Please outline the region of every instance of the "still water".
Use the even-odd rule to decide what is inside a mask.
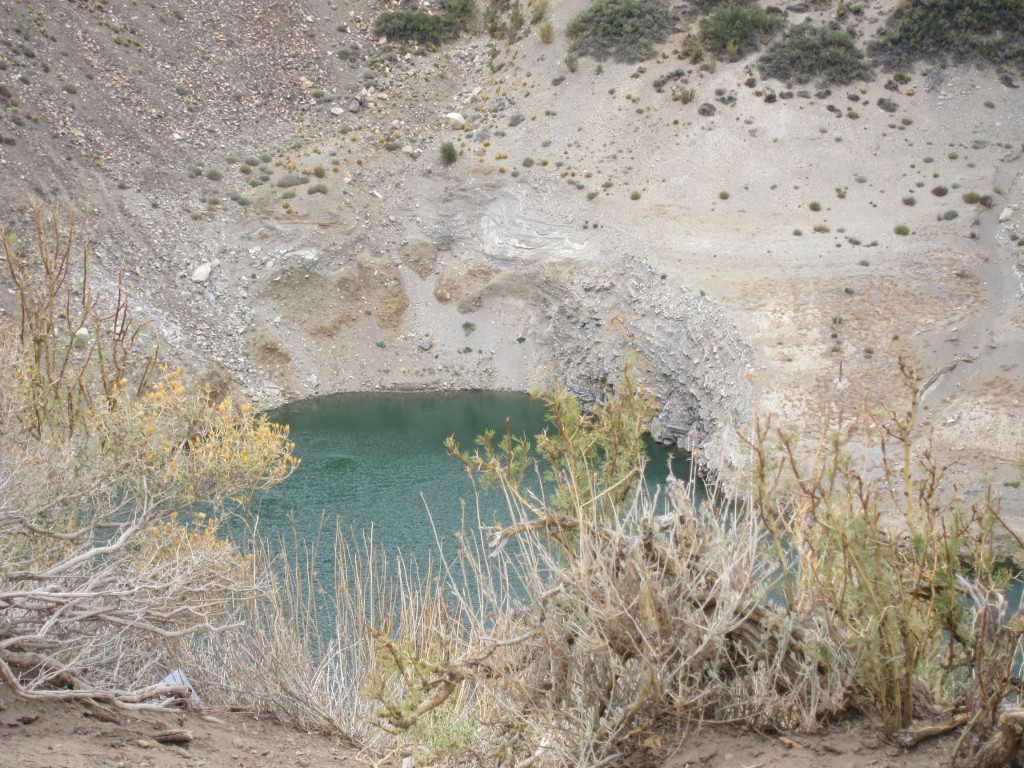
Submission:
[[[462,464],[447,453],[443,441],[453,433],[464,450],[471,448],[475,437],[489,428],[503,435],[507,418],[514,434],[532,436],[544,430],[544,404],[524,394],[476,391],[449,393],[348,394],[300,402],[270,413],[271,420],[289,425],[301,465],[286,482],[256,498],[254,508],[260,534],[268,539],[292,538],[292,518],[299,540],[313,538],[324,520],[329,541],[337,524],[358,536],[372,530],[375,543],[390,555],[401,553],[421,561],[435,549],[435,528],[447,551],[463,522],[464,509],[467,526],[477,524],[473,487]],[[649,446],[648,482],[663,483],[667,473],[668,451],[653,444]],[[496,492],[481,495],[481,515],[485,522],[503,518],[504,501]],[[672,467],[677,477],[688,478],[689,466],[685,458],[677,457]]]

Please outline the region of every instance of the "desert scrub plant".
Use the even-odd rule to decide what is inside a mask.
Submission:
[[[421,44],[438,44],[442,41],[443,33],[443,25],[442,18],[438,15],[421,12],[394,11],[385,13],[378,17],[374,24],[373,33],[375,37],[383,37],[395,42],[415,42]]]
[[[531,7],[531,16],[530,21],[531,25],[536,25],[543,21],[547,13],[549,6],[549,0],[535,0]]]
[[[654,56],[654,45],[663,41],[675,26],[675,20],[670,10],[659,0],[596,0],[592,5],[574,18],[566,28],[566,35],[572,42],[571,51],[580,55],[587,55],[597,59],[613,58],[625,62],[637,62]]]
[[[478,16],[478,8],[475,0],[445,0],[442,5],[443,10],[442,21],[442,28],[447,37],[454,39],[462,33],[472,31]]]
[[[962,61],[981,59],[997,65],[1024,67],[1024,15],[1019,0],[908,0],[899,5],[889,18],[882,33],[869,47],[869,52],[889,68],[904,69],[917,59]]]
[[[443,142],[440,147],[440,157],[443,164],[447,166],[452,164],[457,160],[458,154],[457,150],[452,142]]]
[[[554,29],[553,24],[549,21],[545,21],[538,26],[538,34],[542,42],[546,44],[552,43],[554,39]]]
[[[182,371],[159,365],[158,350],[144,351],[145,330],[133,315],[119,274],[111,292],[95,290],[86,239],[73,209],[66,214],[35,208],[35,247],[29,250],[5,228],[0,245],[20,308],[20,322],[0,326],[0,604],[5,606],[0,665],[5,683],[19,696],[43,700],[90,699],[127,708],[172,708],[191,694],[184,685],[158,683],[197,637],[212,638],[236,625],[233,604],[265,593],[270,585],[234,545],[216,533],[224,515],[245,510],[253,492],[283,480],[295,466],[286,431],[225,400],[214,403],[207,388],[187,386]]]
[[[326,184],[322,183],[311,184],[307,189],[307,195],[320,194],[327,194],[328,188]]]
[[[700,21],[700,37],[703,43],[716,57],[734,61],[760,48],[762,44],[784,26],[784,16],[777,11],[767,11],[758,6],[747,7],[730,5],[718,9]]]
[[[807,83],[812,81],[824,84],[845,84],[870,78],[871,70],[862,51],[858,48],[852,35],[835,24],[821,28],[805,22],[789,29],[781,40],[774,42],[758,60],[757,65],[763,77],[776,79],[784,82]]]
[[[894,230],[893,230],[896,235],[903,236],[909,235],[910,231],[909,227],[903,224],[899,224],[894,226]]]
[[[783,577],[787,606],[795,614],[821,612],[839,652],[851,662],[851,692],[858,707],[875,719],[886,737],[893,737],[912,723],[917,688],[925,686],[941,701],[951,702],[976,689],[976,674],[1005,694],[1006,650],[975,656],[976,645],[995,635],[977,624],[1008,577],[998,563],[995,534],[1001,527],[996,509],[985,499],[970,507],[940,490],[947,467],[934,462],[928,441],[919,435],[918,408],[923,383],[907,360],[899,361],[908,406],[866,413],[882,462],[880,473],[858,467],[849,453],[843,423],[825,424],[817,442],[801,448],[792,434],[760,421],[749,440],[754,460],[755,504],[772,536],[778,561],[787,564]],[[990,723],[977,731],[983,739],[992,733],[992,703],[986,702],[967,714]],[[1013,645],[1020,639],[1020,631],[1012,630]]]
[[[696,90],[690,86],[681,88],[673,94],[673,99],[681,102],[684,104],[689,104],[696,98]]]
[[[303,185],[309,183],[309,177],[301,174],[288,174],[283,176],[276,182],[276,186],[280,188],[288,188]]]
[[[446,615],[447,634],[417,628],[430,643],[426,650],[380,632],[377,636],[381,683],[373,688],[381,727],[409,732],[431,712],[459,701],[462,716],[475,721],[477,750],[517,765],[542,749],[556,765],[603,764],[616,756],[627,765],[663,717],[695,726],[704,719],[740,718],[763,726],[808,724],[843,701],[843,679],[820,666],[827,639],[812,626],[797,632],[767,600],[772,564],[760,556],[764,533],[757,518],[737,510],[710,515],[695,509],[688,484],[671,478],[660,508],[643,485],[644,433],[654,406],[626,369],[612,396],[589,413],[563,388],[544,396],[551,428],[531,440],[487,432],[466,452],[451,437],[447,447],[481,483],[499,488],[508,502],[508,520],[475,539],[464,535],[458,563],[445,564],[441,573],[471,575],[476,591],[454,583]],[[535,491],[540,476],[548,483],[543,497]]]

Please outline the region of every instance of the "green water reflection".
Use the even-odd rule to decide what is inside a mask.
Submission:
[[[289,425],[301,466],[286,482],[257,498],[254,505],[260,534],[272,540],[291,537],[293,516],[299,540],[315,537],[323,517],[331,534],[336,523],[357,534],[373,530],[375,543],[391,555],[400,552],[421,561],[436,547],[432,519],[441,540],[449,545],[462,525],[464,508],[468,522],[476,523],[473,488],[462,465],[445,451],[444,438],[453,433],[464,448],[472,445],[474,438],[488,428],[503,433],[507,418],[516,434],[533,436],[545,427],[543,404],[524,394],[476,391],[450,393],[350,394],[299,402],[271,413],[272,420]],[[668,451],[652,444],[650,448],[649,483],[663,483],[667,473]],[[503,501],[495,492],[481,497],[481,511],[486,522],[503,516]],[[687,458],[677,457],[674,464],[675,475],[685,478],[689,472]]]

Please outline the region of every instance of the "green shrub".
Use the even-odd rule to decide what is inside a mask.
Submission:
[[[668,8],[659,0],[597,0],[590,7],[578,15],[566,28],[566,35],[572,42],[572,52],[600,59],[612,58],[626,62],[635,62],[654,56],[654,43],[660,43],[674,27],[674,17]]]
[[[443,4],[444,13],[442,19],[442,24],[448,36],[457,37],[459,33],[472,31],[473,26],[478,14],[478,10],[475,0],[445,0]]]
[[[531,9],[531,18],[530,23],[534,25],[539,24],[544,18],[547,12],[549,3],[548,0],[536,0]]]
[[[453,142],[445,142],[441,144],[440,152],[441,159],[444,165],[451,165],[456,161],[458,154]]]
[[[212,181],[220,181],[222,178],[222,174],[219,170],[215,169],[208,169],[205,173],[206,178]]]
[[[283,188],[298,186],[309,182],[309,177],[304,175],[292,174],[284,176],[276,182],[276,186]]]
[[[421,44],[432,43],[436,44],[442,42],[443,22],[441,16],[420,12],[389,12],[381,15],[376,21],[373,28],[374,37],[384,37],[391,41],[415,42]]]
[[[318,194],[326,194],[328,190],[327,184],[322,183],[319,183],[311,185],[307,188],[307,195]]]
[[[543,43],[549,44],[553,42],[554,34],[553,24],[549,21],[544,21],[538,28],[538,34]]]
[[[630,199],[635,201],[636,200],[640,199],[641,195],[642,194],[638,191],[633,191],[630,196]]]
[[[757,6],[748,7],[730,6],[718,9],[712,15],[700,20],[700,36],[704,43],[717,57],[736,60],[759,48],[763,42],[784,26],[784,18],[779,12],[769,12]]]
[[[1024,4],[1019,0],[903,0],[888,20],[885,29],[878,39],[869,46],[869,51],[887,67],[902,68],[919,59],[962,61],[976,59],[1024,68]]]
[[[696,94],[695,88],[685,87],[682,88],[673,95],[673,100],[677,100],[685,104],[692,102],[695,98]]]
[[[896,235],[905,236],[910,233],[909,227],[905,225],[899,224],[894,227],[894,232]]]
[[[824,84],[847,84],[855,80],[867,79],[871,73],[863,53],[857,46],[851,34],[835,25],[826,27],[817,27],[807,22],[790,29],[784,38],[772,44],[758,61],[758,66],[763,77],[798,83],[814,81]]]
[[[808,204],[811,211],[817,212],[821,210],[821,206],[820,202],[815,201]]]

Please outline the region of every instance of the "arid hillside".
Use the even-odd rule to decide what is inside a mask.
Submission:
[[[262,407],[340,391],[483,388],[520,390],[561,379],[586,405],[603,398],[631,359],[644,386],[660,398],[652,432],[696,452],[706,468],[728,481],[742,480],[748,457],[743,440],[761,417],[801,433],[810,448],[826,423],[838,427],[870,474],[880,465],[870,416],[907,407],[899,363],[910,360],[918,376],[921,432],[932,434],[935,452],[913,456],[953,464],[945,480],[972,500],[994,488],[1009,524],[1023,532],[1024,364],[1024,76],[1007,61],[865,59],[851,76],[828,82],[825,62],[812,76],[776,75],[758,57],[792,29],[837,31],[860,51],[883,32],[897,1],[756,3],[765,27],[749,43],[719,41],[708,20],[714,0],[686,0],[667,10],[657,41],[599,60],[580,48],[583,1],[481,4],[461,33],[423,43],[389,38],[374,27],[383,12],[441,10],[438,3],[388,3],[375,0],[6,0],[0,11],[0,222],[32,242],[32,199],[74,210],[80,244],[92,254],[91,280],[112,302],[119,279],[166,356],[219,393],[239,390]],[[342,765],[356,759],[349,748],[242,715],[130,716],[101,707],[17,701],[0,685],[0,719],[15,763],[35,766],[150,765]],[[716,731],[680,745],[652,734],[649,762],[662,765],[931,766],[954,747],[940,739],[909,753],[883,742],[859,720],[801,740]],[[0,322],[17,321],[16,293],[0,263]],[[186,727],[194,738],[187,748],[156,739]]]
[[[585,5],[575,0],[522,14],[520,30],[495,39],[508,15],[477,18],[478,33],[436,46],[396,43],[372,34],[380,4],[215,2],[7,3],[1,11],[0,161],[7,181],[0,193],[6,223],[25,229],[30,195],[52,202],[80,201],[97,260],[110,281],[122,262],[135,301],[166,348],[219,387],[238,386],[265,405],[333,391],[380,388],[515,388],[562,377],[585,399],[597,395],[631,353],[665,404],[658,431],[706,449],[711,465],[736,466],[741,455],[735,433],[761,412],[814,433],[824,417],[897,400],[897,358],[911,355],[928,385],[922,403],[942,458],[960,461],[959,483],[995,478],[1011,511],[1021,508],[1014,465],[1022,440],[1020,239],[1022,89],[1013,70],[921,63],[836,86],[765,79],[753,54],[694,55],[690,42],[700,26],[699,3],[678,7],[680,15],[653,57],[639,62],[598,61],[572,51],[564,30]],[[877,35],[894,4],[877,0],[852,11],[826,3],[793,3],[782,12],[787,23],[840,21],[862,44]],[[450,166],[439,154],[443,141],[457,150]]]

